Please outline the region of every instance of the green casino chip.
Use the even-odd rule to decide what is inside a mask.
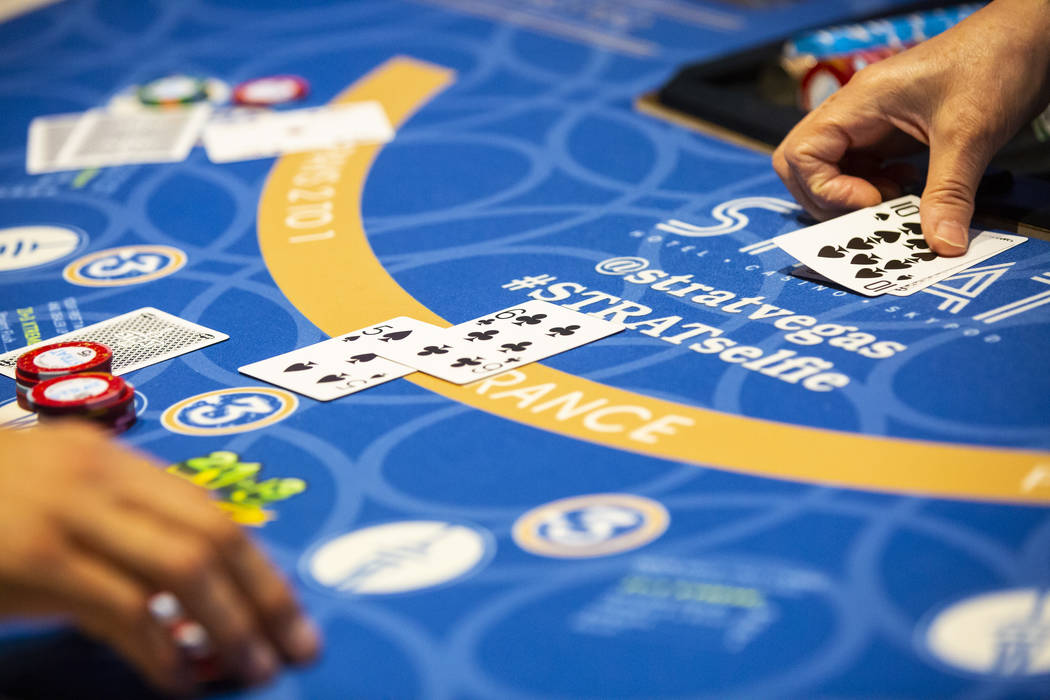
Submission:
[[[175,106],[200,102],[208,99],[208,86],[206,81],[200,78],[181,74],[177,74],[157,79],[145,84],[137,89],[136,94],[141,103],[148,106]]]

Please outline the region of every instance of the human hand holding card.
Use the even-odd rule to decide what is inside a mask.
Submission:
[[[858,211],[803,229],[778,236],[774,240],[780,247],[819,274],[848,289],[867,296],[875,296],[887,293],[903,297],[914,293],[1025,241],[1026,237],[987,231],[971,231],[970,249],[963,256],[948,258],[939,256],[930,250],[919,222],[919,197],[909,195]]]

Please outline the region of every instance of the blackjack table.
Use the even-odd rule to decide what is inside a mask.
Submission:
[[[125,374],[136,391],[137,423],[115,439],[158,457],[173,474],[207,488],[285,572],[325,637],[317,664],[287,671],[264,689],[215,689],[229,698],[1032,698],[1050,694],[1050,242],[1035,238],[913,295],[868,297],[793,274],[794,261],[770,239],[811,224],[780,182],[765,152],[660,118],[636,105],[683,65],[895,6],[874,0],[567,2],[488,0],[64,1],[15,16],[0,24],[0,336],[5,352],[148,306],[230,336],[228,340]],[[194,74],[231,86],[260,76],[300,75],[310,87],[295,107],[378,101],[395,131],[392,140],[219,164],[195,146],[184,161],[26,174],[27,128],[33,117],[98,109],[163,75]],[[537,298],[622,325],[624,332],[463,386],[417,372],[334,401],[317,401],[237,372],[241,366],[404,315],[444,327]],[[149,692],[115,656],[62,626],[15,619],[0,626],[0,687],[12,697],[144,697]],[[14,403],[14,381],[4,378],[0,426],[20,430],[35,421]]]

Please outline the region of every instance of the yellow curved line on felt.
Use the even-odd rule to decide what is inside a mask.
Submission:
[[[649,445],[632,438],[628,431],[603,433],[588,429],[582,419],[559,420],[555,412],[537,413],[519,396],[517,401],[491,398],[498,390],[481,395],[475,385],[457,386],[416,372],[407,379],[431,391],[498,416],[560,434],[652,456],[755,475],[854,488],[983,500],[1050,503],[1050,454],[1032,451],[995,449],[872,437],[765,421],[672,403],[593,382],[536,363],[523,368],[517,387],[555,385],[547,399],[575,391],[581,394],[580,404],[604,398],[607,406],[635,407],[655,417],[673,415],[691,423]],[[270,272],[285,295],[308,318],[331,336],[402,314],[445,326],[450,325],[398,286],[378,261],[365,236],[360,209],[366,178],[381,145],[367,145],[341,151],[285,155],[274,164],[261,196],[258,215],[259,243]],[[395,56],[340,93],[334,102],[381,101],[395,129],[455,79],[452,70],[410,58]],[[315,198],[331,192],[330,204],[316,210],[332,223],[326,231],[306,232],[285,222],[292,204],[312,192]]]

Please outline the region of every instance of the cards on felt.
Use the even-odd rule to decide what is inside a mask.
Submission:
[[[543,301],[531,300],[445,329],[432,326],[420,329],[409,342],[391,344],[377,351],[384,357],[456,384],[467,384],[566,351],[622,331],[622,326]]]
[[[66,169],[119,166],[124,164],[177,162],[186,160],[212,110],[210,104],[198,104],[181,109],[117,114],[101,109],[88,110],[78,119],[55,158],[55,168]]]
[[[887,293],[902,297],[914,293],[1025,241],[1026,237],[972,229],[969,250],[960,257],[941,257],[928,248],[919,221],[919,197],[909,195],[864,209],[803,229],[778,236],[774,239],[778,246],[819,274],[844,287],[869,297]]]
[[[412,373],[414,369],[379,356],[380,350],[390,345],[405,342],[422,332],[442,329],[407,317],[399,317],[386,322],[354,331],[311,345],[240,367],[238,371],[242,373],[320,401],[328,401],[360,391]]]
[[[394,138],[394,131],[381,104],[375,101],[360,102],[277,112],[245,112],[220,116],[208,123],[203,132],[203,142],[211,162],[221,163],[277,156],[286,153],[328,149],[352,144],[386,142]]]
[[[24,347],[0,355],[0,373],[13,379],[18,356],[36,347],[57,342],[86,340],[104,344],[113,351],[113,374],[118,375],[154,364],[229,339],[228,335],[183,319],[151,307],[145,307]]]
[[[242,373],[320,401],[329,401],[402,377],[417,370],[456,384],[467,384],[572,349],[623,330],[622,326],[542,301],[531,300],[448,328],[444,328],[407,317],[397,317],[376,325],[354,331],[299,349],[240,367]]]
[[[38,174],[69,169],[58,163],[58,156],[82,115],[78,113],[69,114],[51,115],[36,117],[30,123],[28,130],[26,162],[26,173],[31,174]]]

